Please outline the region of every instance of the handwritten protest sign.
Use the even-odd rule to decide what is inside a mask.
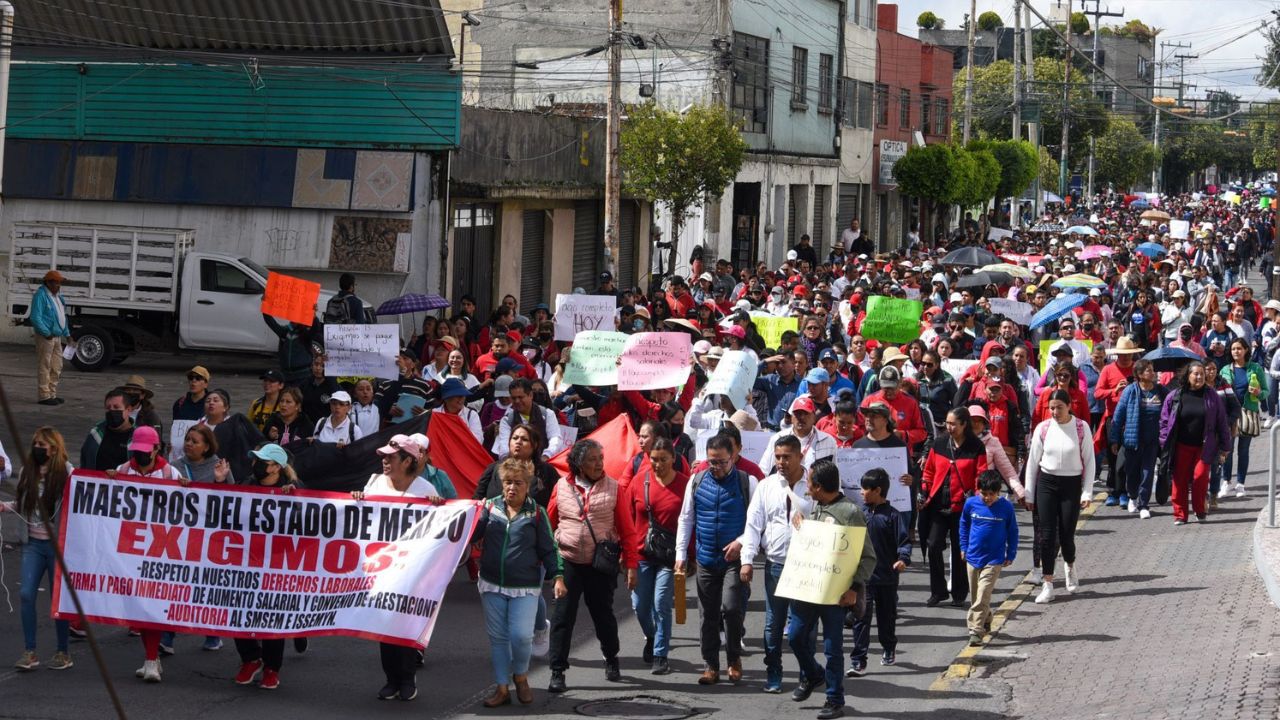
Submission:
[[[613,319],[617,308],[616,296],[606,295],[557,294],[556,302],[554,340],[576,342],[576,337],[579,333],[591,331],[612,331],[614,327]]]
[[[906,343],[919,337],[920,333],[920,320],[924,305],[918,300],[909,300],[877,295],[869,298],[867,305],[867,314],[861,326],[861,333],[865,338],[896,343]]]
[[[324,326],[326,362],[325,373],[330,376],[346,375],[395,379],[399,374],[395,361],[399,351],[399,327],[395,324],[329,324]]]
[[[921,289],[913,287],[905,287],[903,288],[906,298],[912,300],[919,300],[921,297]]]
[[[644,390],[670,388],[682,385],[689,379],[692,352],[690,334],[678,332],[651,332],[628,335],[621,357],[622,361],[618,369],[618,390]]]
[[[707,395],[718,394],[727,395],[735,408],[741,409],[745,406],[758,372],[758,367],[749,354],[743,351],[730,351],[725,353],[703,389]]]
[[[310,327],[314,323],[321,284],[274,272],[269,272],[261,306],[262,313]]]
[[[407,646],[428,644],[447,587],[468,544],[478,516],[476,503],[468,500],[435,505],[423,499],[400,497],[353,500],[349,494],[298,490],[288,495],[260,493],[256,488],[203,485],[182,487],[175,483],[120,475],[108,481],[102,473],[76,471],[70,478],[59,530],[66,566],[89,621],[223,637],[268,639],[305,636],[344,635]],[[55,576],[53,599],[56,615],[65,619],[76,615],[67,584]]]
[[[866,536],[866,528],[836,525],[831,523],[806,520],[798,530],[793,530],[785,563],[775,591],[775,595],[814,604],[835,605],[843,593],[851,588],[852,578],[858,566]]]
[[[760,312],[753,312],[750,316],[766,347],[776,349],[780,346],[782,334],[788,330],[798,332],[799,324],[799,319],[794,317],[782,317]]]
[[[740,453],[741,457],[752,459],[761,457],[765,450],[772,435],[771,431],[739,431],[742,438],[742,449]],[[695,459],[700,461],[706,459],[706,449],[708,441],[717,434],[719,428],[707,428],[699,431],[695,439]]]
[[[988,240],[992,240],[997,241],[1006,239],[1010,239],[1014,236],[1014,232],[1012,230],[995,227],[990,227],[988,235]]]
[[[948,358],[942,360],[941,365],[943,371],[949,374],[959,383],[961,378],[965,373],[970,368],[977,364],[978,360]]]
[[[1020,325],[1029,325],[1036,309],[1028,303],[1002,298],[990,298],[989,302],[992,313],[1002,315]]]
[[[1052,347],[1062,341],[1058,340],[1042,340],[1039,346],[1039,368],[1042,375],[1046,372],[1051,355],[1050,351]],[[1080,340],[1086,347],[1088,352],[1092,353],[1093,344],[1093,340]],[[1083,363],[1083,359],[1078,358],[1074,358],[1073,363],[1079,368]]]
[[[561,425],[560,428],[562,447],[569,448],[575,444],[579,433],[579,428],[573,426]]]
[[[1190,225],[1190,221],[1178,220],[1170,220],[1169,225],[1169,231],[1171,239],[1179,239],[1184,240],[1189,237]]]
[[[901,511],[910,512],[912,508],[911,486],[902,484],[899,479],[908,472],[906,448],[840,448],[836,450],[835,461],[840,473],[841,483],[845,495],[856,502],[861,503],[861,479],[868,470],[875,468],[882,468],[888,473],[890,480],[888,499],[891,505]]]
[[[563,378],[564,384],[578,384],[590,386],[603,386],[616,385],[618,381],[618,360],[622,353],[628,338],[627,334],[611,331],[583,331],[576,336]]]

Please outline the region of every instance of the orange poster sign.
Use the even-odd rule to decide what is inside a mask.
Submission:
[[[274,317],[281,318],[310,327],[314,322],[321,284],[270,271],[261,307],[263,313]]]

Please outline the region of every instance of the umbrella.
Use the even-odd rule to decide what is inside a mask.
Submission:
[[[1079,259],[1086,260],[1090,260],[1105,256],[1109,256],[1114,252],[1111,247],[1104,245],[1091,245],[1084,248],[1079,254]]]
[[[1099,233],[1092,227],[1085,225],[1078,225],[1069,228],[1064,232],[1067,234],[1075,234],[1091,236],[1097,236]]]
[[[1150,361],[1158,372],[1171,372],[1176,371],[1192,361],[1203,359],[1191,351],[1180,348],[1163,347],[1145,354],[1142,359]]]
[[[1012,279],[1011,275],[1003,272],[979,271],[968,275],[964,275],[959,278],[955,285],[955,289],[976,288],[980,288],[989,285],[1006,285],[1011,283]]]
[[[440,309],[450,308],[450,303],[439,295],[430,294],[409,293],[382,303],[377,310],[378,316],[423,312]]]
[[[1065,226],[1058,224],[1037,224],[1030,229],[1030,232],[1035,233],[1061,233],[1065,231]]]
[[[980,267],[999,262],[997,257],[985,249],[974,246],[966,246],[948,253],[941,261],[942,265]]]
[[[1140,220],[1150,220],[1155,221],[1168,222],[1171,218],[1169,214],[1160,210],[1151,209],[1144,212],[1140,215]]]
[[[1076,273],[1062,278],[1053,283],[1054,287],[1066,289],[1067,288],[1098,288],[1105,287],[1106,282],[1094,276],[1082,273]]]
[[[1034,330],[1052,322],[1084,303],[1087,299],[1087,295],[1074,293],[1060,294],[1052,300],[1033,316],[1028,330]]]
[[[1004,273],[1014,278],[1020,278],[1026,280],[1030,280],[1035,277],[1035,273],[1029,268],[1009,263],[997,263],[983,267],[978,270],[984,272],[993,272]]]
[[[1136,200],[1129,205],[1129,209],[1140,209],[1145,210],[1151,208],[1151,204],[1144,199],[1139,199],[1141,200]]]
[[[1152,242],[1143,242],[1135,248],[1137,252],[1152,258],[1158,257],[1167,253],[1166,249],[1158,243]]]

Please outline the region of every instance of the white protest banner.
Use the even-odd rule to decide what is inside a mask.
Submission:
[[[836,450],[835,461],[840,473],[841,483],[845,495],[856,502],[861,502],[861,479],[868,470],[875,468],[883,469],[889,474],[890,484],[887,498],[892,506],[901,511],[910,512],[912,508],[911,486],[902,484],[899,479],[908,472],[906,448],[840,448]]]
[[[576,442],[580,429],[574,426],[560,425],[560,431],[563,448],[571,448]]]
[[[1169,220],[1169,232],[1171,239],[1188,240],[1190,228],[1190,222],[1182,220]]]
[[[170,446],[168,460],[171,464],[175,464],[180,471],[184,470],[182,463],[184,456],[184,444],[187,431],[200,421],[194,420],[173,420],[170,428],[169,441]]]
[[[397,324],[326,324],[325,329],[325,374],[331,376],[372,377],[394,379],[400,376],[395,362],[400,348],[399,328]]]
[[[671,388],[683,385],[689,378],[690,367],[692,363],[692,348],[690,335],[682,332],[650,332],[633,334],[627,337],[618,370],[618,390],[646,390]]]
[[[575,384],[591,386],[603,386],[616,385],[618,381],[618,369],[617,362],[625,346],[628,336],[624,333],[609,331],[584,331],[577,336],[570,350],[569,360],[563,378],[564,384]]]
[[[613,321],[617,307],[617,297],[610,295],[558,294],[556,299],[554,340],[574,342],[578,333],[589,331],[611,331],[615,328]]]
[[[988,240],[993,240],[997,241],[1014,237],[1014,233],[1012,230],[995,227],[989,228]]]
[[[921,297],[921,289],[912,287],[905,287],[904,290],[906,298],[910,300],[919,300]]]
[[[200,484],[182,488],[177,482],[76,471],[69,481],[59,529],[66,566],[89,621],[205,635],[255,639],[343,635],[407,646],[428,644],[446,590],[478,519],[478,504],[469,500],[437,505],[418,498],[369,498],[356,502],[349,494],[300,490],[287,495],[268,488]],[[57,573],[52,597],[57,616],[64,619],[76,616],[68,588]]]
[[[941,361],[941,366],[943,371],[951,375],[954,380],[959,383],[962,377],[967,370],[977,364],[979,360],[957,359],[948,358]]]
[[[1012,320],[1019,325],[1025,326],[1029,325],[1036,309],[1028,303],[1002,298],[989,298],[991,312],[1005,317]]]
[[[758,365],[753,360],[751,355],[743,351],[727,351],[723,356],[703,389],[706,394],[726,394],[736,409],[744,409],[758,373]]]
[[[767,431],[740,431],[742,442],[741,456],[753,461],[764,453],[773,434]],[[700,430],[695,439],[695,459],[699,461],[706,459],[706,449],[708,441],[717,434],[718,428]]]

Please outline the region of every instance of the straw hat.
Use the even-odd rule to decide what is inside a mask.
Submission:
[[[1123,354],[1138,354],[1146,352],[1142,347],[1138,346],[1136,342],[1127,336],[1123,336],[1117,341],[1116,346],[1108,350],[1107,353],[1112,355]]]

